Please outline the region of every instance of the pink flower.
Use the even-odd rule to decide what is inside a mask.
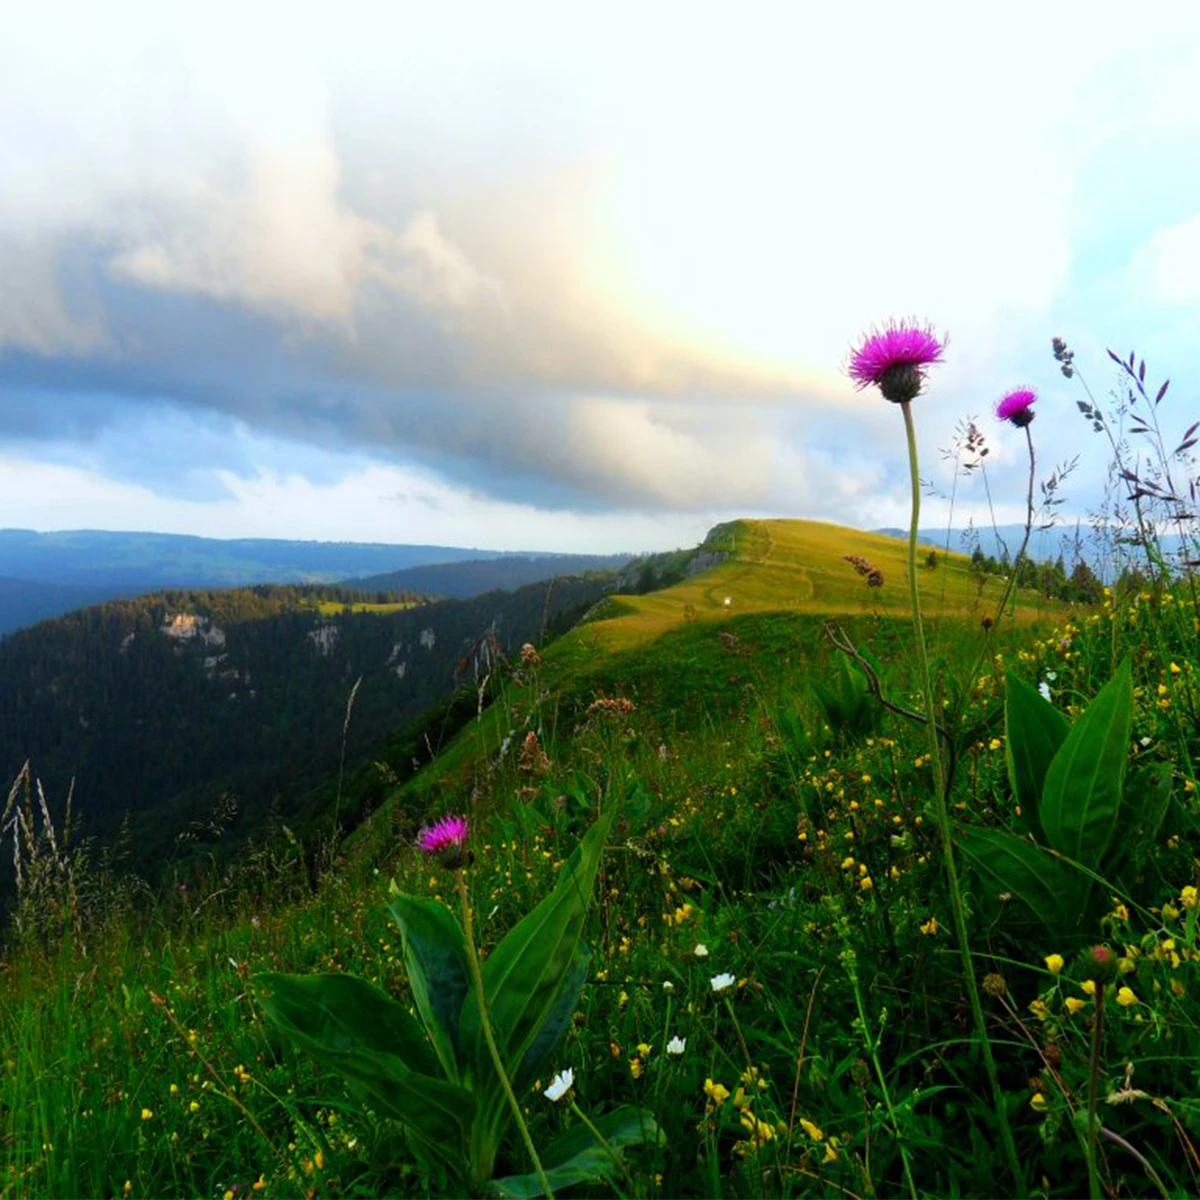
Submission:
[[[467,857],[466,846],[468,831],[468,823],[466,817],[448,816],[433,824],[422,829],[418,835],[417,844],[422,853],[437,860],[442,866],[452,869],[464,865]]]
[[[1036,392],[1028,388],[1018,388],[1007,393],[994,409],[997,419],[1010,421],[1015,427],[1022,428],[1028,426],[1032,421],[1035,415],[1031,407],[1037,398]]]
[[[1083,952],[1081,959],[1081,973],[1086,980],[1101,984],[1109,982],[1116,977],[1118,970],[1116,955],[1107,945],[1096,945]]]
[[[941,362],[946,340],[937,336],[931,327],[918,325],[911,320],[890,321],[882,330],[872,330],[860,347],[851,353],[848,372],[860,390],[872,385],[878,386],[886,399],[899,403],[911,400],[920,393],[926,367]]]

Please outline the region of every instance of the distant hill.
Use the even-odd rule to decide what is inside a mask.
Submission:
[[[327,583],[430,564],[503,559],[508,553],[446,546],[375,543],[347,543],[266,539],[218,539],[148,532],[70,531],[45,533],[16,529],[0,530],[0,636],[23,626],[87,605],[162,589],[238,587],[263,583]]]
[[[523,643],[570,624],[614,586],[616,575],[560,578],[514,591],[385,611],[359,611],[342,589],[273,586],[225,591],[178,590],[105,603],[16,632],[0,643],[0,786],[13,779],[28,758],[57,805],[75,779],[74,804],[86,833],[110,837],[129,815],[128,840],[136,867],[150,872],[172,854],[178,834],[208,817],[227,795],[237,813],[237,836],[258,830],[270,812],[294,821],[315,783],[339,766],[344,726],[349,764],[464,683],[471,685],[471,712],[477,703],[473,680],[495,668],[497,654],[516,654]],[[347,702],[355,694],[348,726]]]
[[[110,589],[74,586],[0,576],[0,637],[11,631],[72,610],[101,602],[112,597]]]
[[[417,566],[364,578],[344,580],[342,586],[365,593],[384,592],[408,592],[443,598],[465,599],[495,590],[511,590],[562,575],[581,575],[589,572],[619,570],[631,560],[629,555],[608,556],[560,554],[556,555],[507,555],[503,557]]]

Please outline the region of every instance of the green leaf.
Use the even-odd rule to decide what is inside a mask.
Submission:
[[[535,1038],[526,1053],[512,1082],[518,1090],[527,1087],[540,1073],[574,1014],[586,977],[591,955],[582,942],[577,949],[573,963],[562,979],[559,989]]]
[[[665,1137],[653,1116],[642,1110],[623,1107],[594,1121],[594,1125],[609,1146],[607,1150],[584,1124],[577,1124],[549,1147],[543,1157],[548,1181],[555,1192],[575,1185],[614,1178],[621,1170],[611,1155],[621,1159],[624,1148],[645,1143],[664,1145]],[[505,1200],[535,1200],[543,1194],[537,1174],[494,1179],[491,1185],[492,1194]]]
[[[1172,771],[1167,765],[1157,765],[1132,772],[1126,779],[1117,832],[1105,866],[1105,874],[1114,875],[1131,855],[1135,855],[1156,840],[1172,798]]]
[[[310,1041],[333,1053],[384,1053],[398,1056],[413,1070],[424,1072],[436,1068],[436,1063],[420,1025],[408,1011],[383,990],[354,975],[343,974],[289,975],[266,973],[255,978],[267,991],[261,998],[262,1007],[277,1026],[300,1040]]]
[[[1085,911],[1091,883],[1077,871],[1040,846],[1002,831],[975,827],[959,826],[954,839],[980,875],[1000,893],[1009,893],[1023,902],[1052,933],[1071,933]]]
[[[877,724],[878,711],[872,702],[868,680],[864,672],[850,663],[845,656],[839,656],[834,674],[824,680],[814,677],[810,681],[827,722],[835,731],[854,736],[868,732]]]
[[[485,993],[494,1031],[505,1067],[512,1074],[522,1061],[554,1005],[565,975],[572,967],[614,809],[609,811],[594,824],[563,867],[554,890],[509,932],[488,957],[482,968]],[[464,1048],[472,1041],[480,1065],[486,1052],[480,1035],[479,1014],[473,993],[469,993],[463,1008],[462,1021]]]
[[[1007,768],[1014,799],[1020,807],[1022,824],[1040,840],[1044,840],[1039,813],[1045,778],[1050,763],[1070,732],[1070,725],[1065,716],[1035,689],[1010,671],[1006,677],[1005,712]]]
[[[1131,730],[1133,697],[1129,661],[1125,660],[1112,679],[1104,686],[1072,728],[1047,768],[1039,814],[1048,845],[1091,870],[1098,870],[1111,841],[1120,810],[1128,744]]]
[[[415,1004],[447,1078],[457,1081],[459,1074],[458,1051],[460,1019],[464,1000],[470,986],[470,973],[462,929],[452,912],[441,902],[394,893],[389,908],[401,929],[406,966]]]
[[[268,973],[255,978],[264,991],[259,1000],[272,1024],[318,1061],[337,1071],[365,1094],[380,1113],[404,1123],[430,1149],[460,1169],[463,1165],[476,1104],[469,1091],[425,1073],[438,1067],[418,1022],[386,993],[358,977],[341,974],[299,976]]]

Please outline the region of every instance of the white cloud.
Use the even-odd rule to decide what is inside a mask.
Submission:
[[[1185,221],[1157,230],[1149,240],[1134,256],[1131,271],[1135,281],[1145,281],[1158,301],[1171,305],[1193,305],[1200,302],[1200,213]]]
[[[1091,296],[1073,292],[1079,223],[1096,201],[1077,192],[1081,164],[1118,129],[1195,128],[1199,111],[1186,87],[1200,61],[1190,9],[1142,19],[1116,41],[1096,7],[1018,5],[999,25],[958,4],[909,9],[767,5],[738,10],[614,4],[585,26],[579,8],[545,4],[493,12],[363,6],[331,19],[326,7],[214,5],[197,22],[168,6],[117,4],[62,20],[27,9],[10,23],[0,57],[1,348],[122,360],[141,395],[230,412],[272,433],[359,446],[392,460],[432,461],[506,497],[556,489],[628,512],[673,508],[682,522],[709,507],[876,517],[906,499],[893,479],[894,442],[873,432],[889,418],[854,398],[838,368],[848,343],[871,321],[909,312],[951,331],[951,358],[922,414],[924,436],[956,406],[1008,385],[1014,341],[1067,311],[1088,315]],[[1168,304],[1200,303],[1200,217],[1139,237],[1141,275]],[[137,309],[183,297],[203,297],[247,320],[242,358],[198,327],[151,345]],[[265,495],[322,521],[324,504],[367,504],[364,493],[275,482],[237,494],[253,520],[273,520]],[[1115,70],[1123,90],[1093,113]],[[441,498],[467,524],[483,510]],[[1164,47],[1170,58],[1156,85],[1153,66]],[[250,381],[236,375],[248,360],[263,370]],[[327,519],[347,528],[351,509]]]

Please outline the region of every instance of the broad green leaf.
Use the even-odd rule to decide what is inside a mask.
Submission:
[[[521,1062],[555,1002],[564,976],[571,970],[614,809],[609,811],[594,824],[565,864],[553,891],[511,930],[487,958],[482,971],[486,998],[494,1031],[506,1069],[512,1074]],[[473,1042],[479,1062],[486,1053],[479,1030],[479,1012],[472,993],[468,993],[462,1016],[463,1052]]]
[[[812,678],[811,683],[827,722],[835,731],[853,736],[868,732],[877,722],[879,711],[872,701],[867,677],[862,670],[850,663],[845,656],[839,656],[835,673],[826,679]]]
[[[458,1050],[460,1018],[464,999],[470,987],[470,974],[462,929],[450,910],[441,902],[394,893],[389,908],[401,929],[407,971],[416,1006],[447,1078],[457,1080],[459,1075]]]
[[[1143,849],[1155,841],[1172,800],[1172,781],[1170,768],[1163,764],[1129,773],[1126,779],[1116,835],[1104,866],[1107,875],[1114,875],[1132,854]]]
[[[412,1070],[425,1073],[436,1069],[437,1064],[418,1021],[385,991],[358,977],[347,974],[288,975],[267,973],[258,976],[256,981],[269,990],[260,998],[264,1009],[277,1026],[335,1053],[384,1053],[399,1057]]]
[[[614,1178],[622,1169],[613,1159],[613,1153],[620,1160],[624,1148],[645,1143],[664,1145],[665,1137],[653,1116],[642,1110],[623,1107],[593,1122],[608,1146],[607,1150],[583,1124],[578,1124],[553,1143],[543,1156],[548,1181],[555,1192],[575,1185]],[[494,1179],[491,1186],[492,1194],[505,1200],[535,1200],[543,1194],[537,1174]]]
[[[1120,809],[1132,715],[1132,686],[1129,662],[1125,661],[1073,726],[1047,768],[1039,815],[1048,845],[1093,871],[1099,869],[1112,838]]]
[[[980,875],[1000,893],[1009,893],[1023,902],[1051,932],[1070,933],[1082,917],[1090,890],[1090,881],[1051,853],[1029,841],[999,830],[959,826],[954,839]]]
[[[527,1086],[540,1074],[561,1036],[574,1014],[586,976],[591,954],[582,942],[577,949],[573,963],[562,979],[558,991],[536,1036],[526,1053],[512,1082],[519,1091]]]
[[[474,1096],[465,1089],[426,1073],[438,1067],[418,1022],[386,993],[357,977],[342,974],[302,976],[264,973],[255,979],[265,989],[260,999],[268,1018],[284,1034],[320,1062],[342,1074],[383,1115],[402,1122],[431,1149],[461,1169],[476,1107]]]
[[[1044,838],[1039,812],[1044,783],[1048,767],[1070,732],[1070,725],[1065,716],[1034,688],[1011,672],[1006,677],[1005,709],[1006,757],[1009,779],[1015,801],[1020,806],[1022,824],[1040,840]]]

